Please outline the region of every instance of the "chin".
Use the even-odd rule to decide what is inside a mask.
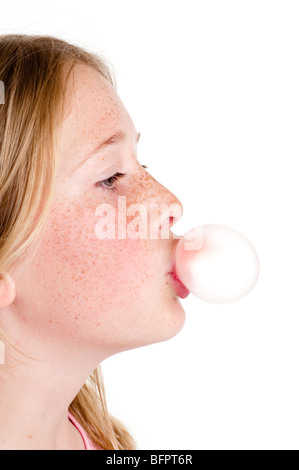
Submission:
[[[136,317],[134,328],[128,328],[126,331],[122,330],[122,335],[116,337],[113,335],[110,339],[110,352],[113,351],[112,355],[124,351],[134,349],[161,342],[167,341],[175,337],[183,328],[185,321],[185,312],[178,297],[174,296],[162,307],[160,303],[156,306],[152,305],[151,311],[147,311],[146,316],[141,319],[140,317]]]
[[[166,341],[171,339],[175,337],[182,329],[185,323],[185,312],[182,306],[178,297],[174,297],[171,302],[171,305],[168,305],[166,309],[161,314],[155,325],[156,327],[151,333],[148,337],[149,340],[147,344],[151,344]]]

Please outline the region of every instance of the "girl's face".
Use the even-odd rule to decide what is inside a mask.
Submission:
[[[173,266],[177,240],[170,231],[167,239],[146,237],[137,239],[126,236],[119,239],[117,235],[120,215],[119,199],[120,195],[127,208],[136,203],[143,205],[149,212],[150,204],[181,205],[177,198],[148,173],[137,159],[137,145],[138,135],[130,117],[112,85],[96,71],[84,65],[75,65],[73,77],[68,83],[67,112],[62,128],[61,150],[54,203],[35,252],[21,266],[21,270],[16,278],[16,296],[14,307],[27,330],[37,334],[47,342],[92,349],[108,356],[120,351],[168,339],[174,336],[183,326],[185,314],[168,275]],[[102,204],[108,204],[115,212],[115,238],[99,237],[99,221],[106,216]],[[123,133],[123,137],[97,150],[93,150],[117,132]],[[118,172],[126,175],[114,182],[114,189],[109,188],[113,183],[111,179],[101,184],[97,184]],[[134,219],[132,214],[125,219],[125,227]],[[160,223],[169,219],[165,216]]]

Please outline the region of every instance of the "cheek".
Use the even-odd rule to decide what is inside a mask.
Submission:
[[[32,264],[34,282],[39,288],[39,298],[43,298],[49,312],[54,311],[54,307],[65,310],[67,322],[69,318],[84,322],[88,321],[97,324],[101,324],[109,319],[109,312],[117,312],[117,316],[111,316],[109,322],[113,325],[113,317],[117,323],[125,323],[134,312],[127,307],[132,306],[134,311],[143,312],[145,302],[150,304],[153,299],[152,292],[158,293],[157,289],[161,289],[161,283],[162,277],[158,280],[156,273],[159,263],[165,266],[165,262],[154,245],[147,240],[100,240],[96,237],[95,228],[98,219],[94,216],[94,209],[87,209],[78,204],[69,208],[59,204],[52,212],[42,239]]]

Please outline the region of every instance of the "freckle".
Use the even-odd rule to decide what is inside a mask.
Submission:
[[[52,323],[52,320],[49,320],[49,323]]]
[[[31,435],[26,436],[29,438],[27,439],[32,439],[34,437]]]

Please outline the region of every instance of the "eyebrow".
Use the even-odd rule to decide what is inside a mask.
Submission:
[[[118,130],[118,131],[104,141],[99,144],[86,155],[85,156],[84,160],[80,162],[81,163],[77,166],[75,171],[80,167],[94,154],[99,151],[107,148],[110,146],[123,141],[126,140],[127,134],[122,130]],[[140,131],[136,136],[136,141],[138,144],[140,137]]]

